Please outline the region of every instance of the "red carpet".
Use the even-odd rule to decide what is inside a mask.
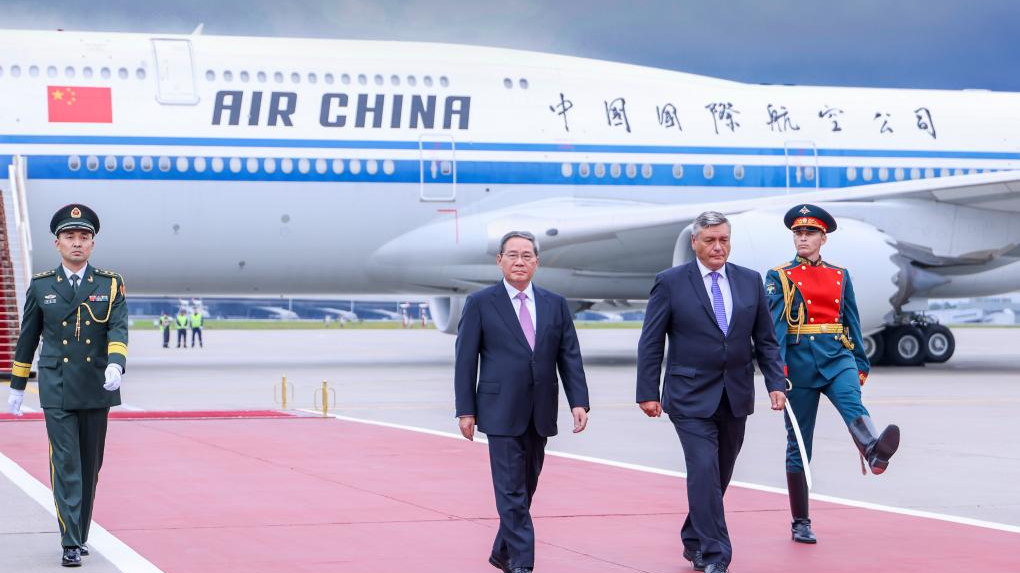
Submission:
[[[351,422],[258,416],[254,419],[113,420],[110,426],[106,460],[99,489],[96,516],[99,523],[167,573],[281,573],[336,571],[347,573],[448,572],[497,571],[485,563],[497,523],[485,445]],[[1003,572],[1020,570],[1020,535],[958,524],[818,502],[813,507],[821,543],[813,547],[791,543],[786,496],[733,487],[725,498],[735,551],[734,572],[856,572],[885,567],[898,572],[966,571]],[[538,573],[638,571],[672,573],[691,571],[681,556],[679,532],[686,506],[683,479],[548,456],[535,504]],[[43,482],[48,483],[47,443],[43,423],[5,424],[0,431],[0,450]]]

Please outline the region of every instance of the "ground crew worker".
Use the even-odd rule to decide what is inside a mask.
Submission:
[[[180,308],[175,321],[175,326],[177,334],[177,348],[187,348],[187,336],[189,319],[184,308]]]
[[[816,543],[808,510],[808,490],[803,464],[810,462],[813,434],[820,395],[824,393],[840,413],[862,457],[875,475],[882,474],[899,445],[900,429],[892,424],[879,434],[862,402],[861,391],[870,370],[870,364],[864,350],[859,316],[849,272],[845,269],[822,260],[820,250],[837,227],[835,219],[822,208],[812,205],[797,205],[785,215],[784,224],[792,230],[797,255],[793,261],[777,266],[766,274],[765,287],[773,317],[775,330],[791,387],[787,396],[798,422],[808,460],[802,461],[790,417],[786,417],[788,440],[786,456],[787,481],[793,520],[791,530],[793,540],[802,543]]]
[[[202,337],[203,315],[199,309],[195,309],[190,318],[192,334],[191,345],[194,348],[196,337],[197,335],[199,346],[203,347]]]
[[[159,319],[159,326],[162,332],[163,348],[168,348],[170,339],[170,329],[172,322],[170,318],[166,312],[164,311]]]
[[[89,261],[100,225],[96,213],[82,204],[72,204],[57,210],[49,226],[56,237],[55,244],[62,263],[54,269],[34,275],[27,292],[23,318],[12,370],[9,404],[12,413],[19,416],[33,358],[42,335],[44,344],[38,362],[39,393],[50,446],[51,479],[63,549],[62,566],[81,566],[81,555],[88,555],[87,543],[99,473],[103,460],[109,408],[121,404],[119,388],[126,363],[128,335],[128,315],[123,278],[114,272],[95,268]]]

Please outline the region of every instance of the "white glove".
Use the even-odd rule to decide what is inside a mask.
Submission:
[[[118,390],[121,385],[122,374],[119,366],[115,364],[109,364],[105,371],[105,382],[103,386],[104,389],[111,392]]]
[[[8,404],[10,413],[16,416],[21,416],[22,414],[21,409],[24,397],[24,390],[17,390],[12,388],[9,395]]]

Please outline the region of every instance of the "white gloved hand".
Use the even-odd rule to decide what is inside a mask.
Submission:
[[[9,412],[17,417],[22,415],[21,409],[24,397],[24,390],[11,389],[8,400]]]
[[[103,388],[108,391],[115,391],[119,389],[121,385],[122,374],[119,366],[115,364],[109,364],[105,371],[105,381]]]

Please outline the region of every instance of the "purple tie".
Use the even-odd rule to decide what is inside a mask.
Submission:
[[[534,324],[529,310],[526,301],[528,297],[526,293],[520,292],[516,297],[520,302],[519,319],[521,326],[528,343],[533,351],[535,347],[535,333]]]
[[[720,274],[714,271],[710,273],[712,280],[712,284],[711,288],[713,308],[717,324],[725,336],[728,330],[728,326],[722,292],[718,282]]]

